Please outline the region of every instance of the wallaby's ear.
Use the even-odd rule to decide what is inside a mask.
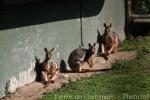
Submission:
[[[97,27],[97,32],[100,36],[100,33]]]
[[[93,45],[95,48],[96,44],[96,43],[94,43]]]
[[[54,51],[54,49],[53,47],[50,51],[50,52]]]
[[[91,47],[91,43],[88,43],[88,46]]]
[[[104,27],[107,27],[106,23],[104,23]]]
[[[45,52],[48,53],[48,49],[46,48],[44,48]]]
[[[112,27],[112,23],[108,26],[111,28]]]

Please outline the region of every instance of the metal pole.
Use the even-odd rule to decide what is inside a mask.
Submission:
[[[83,30],[82,23],[82,19],[83,15],[82,17],[83,11],[83,9],[82,0],[80,0],[80,24],[81,36],[81,46],[84,46],[83,39]]]

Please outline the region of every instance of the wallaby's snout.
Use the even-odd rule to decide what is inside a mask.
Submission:
[[[89,42],[88,46],[89,44],[89,50],[91,54],[94,54],[95,52],[95,48],[96,44],[95,42],[92,46]]]
[[[44,48],[46,55],[44,56],[48,59],[51,59],[52,55],[52,53],[54,50],[54,49],[53,47],[50,51],[46,48]]]

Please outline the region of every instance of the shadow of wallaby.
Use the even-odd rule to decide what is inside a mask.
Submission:
[[[36,72],[36,76],[35,81],[40,82],[42,80],[40,79],[42,68],[42,64],[40,63],[40,59],[38,59],[35,55],[36,64],[35,62],[35,67],[34,71]]]
[[[96,72],[109,71],[111,69],[96,69],[92,70],[88,69],[82,69],[80,73],[85,73],[92,72]],[[65,71],[60,73],[76,73],[76,72],[69,70],[67,70]]]
[[[60,62],[60,72],[66,72],[67,68],[66,62],[62,59]]]

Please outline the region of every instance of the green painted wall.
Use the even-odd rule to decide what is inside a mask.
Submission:
[[[65,1],[54,2],[50,4],[38,5],[33,6],[17,7],[9,9],[9,8],[1,12],[0,19],[0,78],[0,91],[1,91],[0,95],[4,95],[5,88],[7,82],[8,90],[12,91],[19,87],[31,82],[34,81],[35,77],[34,67],[35,65],[35,56],[40,59],[41,62],[44,59],[45,53],[43,49],[45,47],[50,48],[55,47],[56,49],[54,53],[53,52],[53,57],[59,62],[63,59],[67,64],[67,61],[69,54],[74,48],[79,47],[81,40],[80,14],[82,13],[83,42],[86,48],[88,42],[95,42],[97,37],[97,27],[102,33],[103,29],[103,22],[109,23],[112,22],[113,24],[113,30],[119,33],[120,38],[124,40],[124,19],[125,21],[124,14],[124,0],[82,0],[82,10],[80,5],[80,1],[71,0],[63,0]]]
[[[124,28],[125,26],[125,15],[124,0],[104,0],[104,5],[103,5],[101,10],[96,16],[84,17],[85,13],[90,12],[88,11],[92,12],[93,10],[94,9],[90,8],[90,4],[92,3],[92,0],[89,2],[85,2],[84,6],[83,4],[84,9],[83,10],[83,39],[84,43],[87,43],[85,44],[86,46],[88,42],[95,42],[93,41],[94,39],[96,43],[97,33],[97,27],[102,35],[104,31],[104,28],[103,23],[106,22],[104,23],[108,24],[112,23],[112,31],[114,31],[119,34],[120,40],[124,40],[125,38]]]

